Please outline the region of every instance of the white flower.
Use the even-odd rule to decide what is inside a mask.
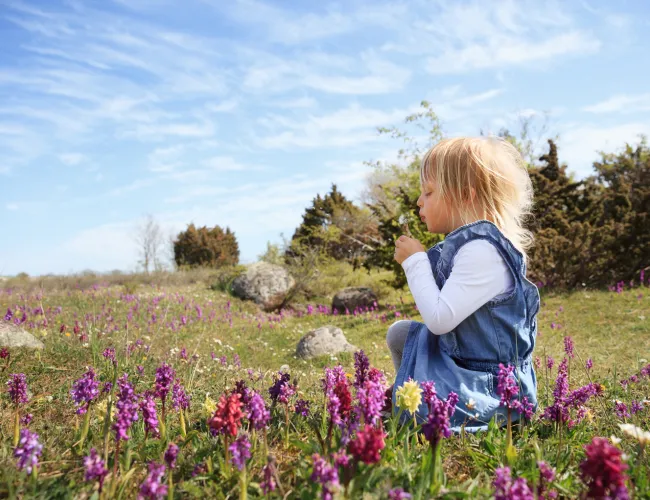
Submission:
[[[466,404],[467,409],[469,410],[473,410],[475,409],[476,401],[472,398],[470,398],[468,402]]]
[[[623,432],[629,436],[636,438],[642,445],[646,445],[650,443],[650,432],[644,430],[632,424],[626,424],[619,424],[619,426]]]
[[[610,442],[611,440],[612,444],[617,445],[621,442],[621,438],[617,437],[618,436],[611,435],[610,438]]]
[[[279,370],[280,372],[284,372],[288,373],[290,369],[289,365],[285,364],[281,366]]]

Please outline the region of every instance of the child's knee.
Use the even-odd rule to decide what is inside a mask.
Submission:
[[[386,336],[386,341],[389,348],[401,348],[404,342],[405,334],[408,333],[408,329],[410,325],[410,321],[406,320],[398,320],[391,325],[388,329]]]

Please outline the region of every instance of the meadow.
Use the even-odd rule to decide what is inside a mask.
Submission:
[[[395,376],[385,340],[386,330],[395,319],[420,319],[407,288],[396,291],[381,283],[387,272],[353,272],[342,264],[323,272],[317,293],[294,308],[268,314],[211,286],[209,275],[184,282],[176,277],[147,278],[148,284],[125,276],[119,281],[98,277],[41,281],[24,279],[5,282],[0,290],[0,320],[31,332],[46,345],[43,350],[0,349],[0,377],[4,387],[0,403],[0,497],[21,498],[389,498],[647,498],[650,494],[650,461],[646,447],[650,439],[650,282],[619,283],[608,289],[557,293],[543,289],[536,351],[539,409],[521,426],[500,426],[492,421],[487,432],[447,435],[445,424],[454,401],[437,399],[434,386],[404,388],[402,415],[417,397],[428,401],[437,418],[425,428],[380,415],[380,396]],[[338,325],[358,351],[306,361],[295,358],[295,348],[302,335],[322,325]],[[369,284],[379,292],[378,307],[343,315],[330,312],[331,296],[340,286]],[[504,369],[502,399],[507,406],[516,396],[511,376]]]

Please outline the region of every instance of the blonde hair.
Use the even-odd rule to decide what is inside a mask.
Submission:
[[[429,150],[421,160],[420,179],[422,185],[428,182],[434,184],[443,200],[456,208],[464,225],[474,221],[484,219],[493,222],[523,255],[526,260],[526,251],[533,243],[532,233],[524,227],[524,220],[531,212],[533,196],[533,187],[526,166],[521,155],[513,145],[503,139],[494,137],[461,137],[442,140]],[[470,188],[474,189],[474,197]]]

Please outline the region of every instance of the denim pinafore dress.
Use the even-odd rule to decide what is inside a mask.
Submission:
[[[490,420],[496,416],[498,425],[503,425],[507,414],[506,408],[500,405],[500,398],[496,393],[499,363],[516,365],[515,375],[519,384],[519,398],[526,396],[537,411],[537,380],[532,361],[537,332],[537,316],[540,306],[540,297],[537,287],[526,278],[526,266],[523,256],[493,223],[481,220],[461,227],[448,234],[444,240],[427,251],[437,285],[441,290],[450,275],[454,256],[463,245],[473,240],[482,239],[495,245],[513,276],[514,288],[507,296],[500,296],[482,306],[450,332],[440,335],[433,334],[423,323],[413,321],[409,330],[392,395],[394,407],[396,412],[396,390],[411,378],[419,383],[434,380],[437,396],[445,400],[451,391],[459,395],[459,402],[450,423],[453,432],[459,432],[463,423],[467,432],[486,430]],[[424,422],[429,411],[423,402],[416,413],[418,422]],[[512,419],[517,420],[519,416],[513,411]],[[410,418],[404,413],[403,419]]]

